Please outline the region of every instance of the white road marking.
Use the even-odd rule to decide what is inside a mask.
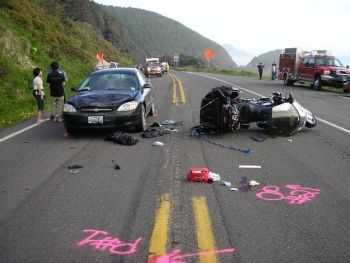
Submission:
[[[223,80],[213,77],[198,73],[191,72],[187,72],[185,73],[196,75],[205,77],[223,82],[245,91],[256,95],[261,97],[265,97],[265,96],[258,93],[253,92],[249,90],[234,84],[227,81]],[[350,134],[350,130],[348,130],[344,128],[330,122],[316,117],[317,121],[323,122],[323,123],[328,125],[339,130],[344,132]]]
[[[15,136],[24,132],[37,126],[41,125],[41,123],[36,123],[34,124],[29,126],[25,128],[11,134],[0,139],[0,143],[1,143]],[[44,120],[46,121],[45,122],[50,119],[48,118]]]

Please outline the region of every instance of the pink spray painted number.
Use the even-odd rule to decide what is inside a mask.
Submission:
[[[300,205],[308,202],[312,200],[316,195],[320,194],[321,189],[304,188],[299,185],[286,185],[286,186],[290,191],[289,195],[285,195],[281,193],[279,187],[275,186],[267,186],[263,187],[261,192],[257,193],[256,196],[260,199],[262,199],[268,201],[279,201],[286,200],[287,203]]]
[[[233,248],[228,248],[230,249],[226,249],[211,251],[201,252],[189,254],[180,255],[181,251],[182,250],[175,250],[172,252],[166,255],[160,256],[155,256],[149,259],[147,263],[186,263],[186,261],[181,261],[185,258],[195,257],[202,256],[208,256],[217,254],[232,253],[236,250]]]
[[[87,229],[89,230],[83,230],[84,233],[91,233],[88,237],[78,243],[79,246],[90,246],[97,250],[104,251],[108,251],[114,255],[128,255],[133,254],[137,252],[137,248],[143,238],[136,239],[134,243],[124,243],[118,238],[113,237],[108,235],[110,234],[106,231]]]

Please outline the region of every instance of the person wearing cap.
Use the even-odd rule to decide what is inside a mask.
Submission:
[[[263,73],[264,65],[262,65],[261,61],[258,66],[257,66],[259,74],[260,81],[262,78]]]

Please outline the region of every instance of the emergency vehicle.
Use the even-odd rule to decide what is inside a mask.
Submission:
[[[280,54],[278,71],[278,78],[282,80],[285,85],[293,85],[294,83],[309,84],[314,87],[314,89],[319,91],[323,85],[326,86],[330,86],[343,89],[344,93],[349,93],[350,89],[350,70],[344,67],[338,59],[331,55],[329,51],[325,50],[302,51],[300,48],[285,48],[284,52]]]

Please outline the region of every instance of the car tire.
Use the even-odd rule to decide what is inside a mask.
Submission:
[[[146,123],[145,108],[143,104],[141,104],[141,108],[138,118],[138,123],[135,127],[136,131],[139,132],[144,132],[147,128]]]
[[[321,81],[321,80],[320,76],[317,76],[314,81],[314,88],[316,91],[320,91],[322,86]]]

